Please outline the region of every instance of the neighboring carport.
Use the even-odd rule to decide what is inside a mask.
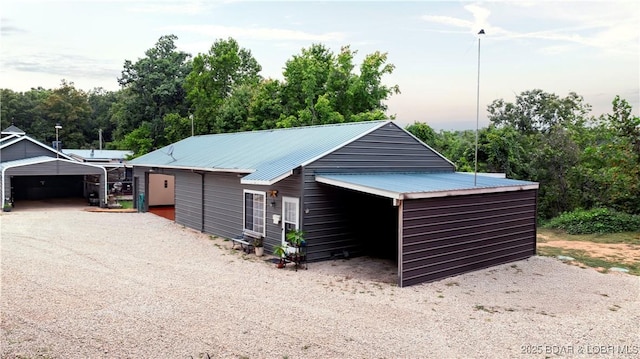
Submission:
[[[87,197],[93,189],[97,190],[100,197],[100,203],[106,203],[107,193],[107,187],[105,182],[107,177],[105,168],[101,166],[78,162],[66,159],[43,156],[4,162],[0,164],[2,175],[1,179],[2,185],[2,197],[5,203],[15,200],[14,196],[20,199],[39,199],[72,197],[78,195]],[[98,178],[97,183],[89,179]]]
[[[407,286],[439,279],[499,264],[528,258],[536,254],[536,208],[538,183],[490,176],[451,172],[447,173],[412,173],[316,174],[316,181],[348,190],[360,192],[364,197],[373,195],[391,199],[398,211],[389,211],[384,201],[380,201],[380,208],[367,208],[368,212],[393,213],[397,218],[391,219],[386,223],[397,223],[397,237],[388,241],[395,240],[397,246],[398,286]]]

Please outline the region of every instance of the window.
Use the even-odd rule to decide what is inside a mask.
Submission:
[[[250,231],[260,234],[264,236],[265,220],[265,210],[266,196],[264,192],[261,192],[245,190],[244,195],[244,229]]]

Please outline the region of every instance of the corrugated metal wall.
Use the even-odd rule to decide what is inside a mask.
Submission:
[[[203,222],[203,199],[202,195],[203,189],[203,175],[205,174],[183,171],[177,171],[174,173],[175,177],[175,222],[190,228],[200,231],[204,231]]]
[[[27,158],[31,158],[41,156],[56,157],[56,155],[53,149],[48,149],[44,147],[38,145],[28,140],[24,139],[7,147],[2,149],[0,155],[0,161],[4,162],[23,159]]]
[[[355,253],[361,252],[360,244],[362,228],[353,221],[354,205],[362,204],[362,199],[349,197],[344,190],[320,184],[315,181],[315,173],[364,172],[448,171],[454,171],[453,165],[393,124],[389,124],[304,167],[304,198],[302,206],[309,209],[309,213],[303,213],[304,228],[310,243],[309,252],[309,260],[329,259],[335,254],[346,250]],[[371,208],[381,208],[389,211],[390,200],[386,200],[385,204],[379,204]],[[397,216],[389,219],[384,228],[397,225]]]
[[[527,258],[536,254],[536,190],[497,193],[413,200],[405,200],[402,206],[402,234],[400,276],[400,286],[406,286],[431,281],[499,264]]]
[[[164,173],[175,175],[176,199],[176,223],[210,234],[226,238],[234,237],[243,232],[243,190],[252,190],[265,192],[267,202],[265,218],[265,249],[270,253],[275,245],[280,244],[282,233],[281,225],[272,221],[272,215],[282,215],[282,197],[286,196],[299,198],[301,193],[300,186],[301,179],[300,175],[295,174],[272,186],[242,185],[240,181],[242,176],[234,173],[205,172],[201,174],[188,171],[172,171],[164,171]],[[266,193],[270,190],[278,190],[275,200],[275,207],[270,205],[271,200]]]

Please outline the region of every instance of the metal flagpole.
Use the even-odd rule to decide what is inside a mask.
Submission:
[[[480,81],[480,36],[478,36],[478,64],[477,66],[478,70],[477,81],[477,97],[476,120],[475,143],[475,160],[474,181],[474,188],[477,184],[478,159],[478,142],[479,120],[479,103]],[[486,34],[482,28],[478,33],[478,35]]]

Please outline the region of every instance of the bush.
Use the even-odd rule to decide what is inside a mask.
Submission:
[[[570,234],[616,233],[634,231],[640,231],[640,215],[633,215],[604,208],[599,208],[588,210],[577,210],[570,212],[566,212],[552,219],[543,227],[563,230]]]

